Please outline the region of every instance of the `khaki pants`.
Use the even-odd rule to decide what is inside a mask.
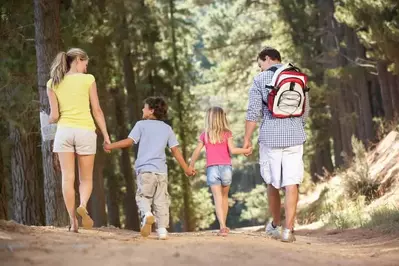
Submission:
[[[151,212],[151,209],[153,209],[157,224],[157,228],[169,228],[169,204],[168,183],[167,174],[160,173],[146,172],[142,172],[137,177],[137,186],[136,201],[142,218],[146,212]]]

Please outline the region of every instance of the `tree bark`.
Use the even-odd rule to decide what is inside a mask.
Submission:
[[[389,121],[392,121],[394,116],[394,108],[392,104],[392,100],[390,85],[389,80],[390,78],[388,70],[387,72],[388,63],[385,61],[381,61],[381,60],[377,62],[378,81],[379,80],[380,85],[382,102],[383,102],[384,114],[385,119]]]
[[[171,25],[172,48],[173,54],[174,72],[174,85],[178,87],[177,96],[177,101],[179,121],[179,127],[181,142],[182,153],[185,160],[187,159],[187,146],[186,137],[184,133],[184,123],[183,112],[184,114],[183,97],[184,85],[180,78],[180,71],[178,65],[178,54],[176,42],[176,29],[174,15],[175,10],[174,4],[174,0],[169,0],[169,6]],[[192,195],[190,179],[188,179],[185,175],[181,175],[182,180],[183,192],[183,214],[184,218],[183,229],[185,231],[194,231],[196,226],[195,217],[192,206]]]
[[[34,0],[35,37],[38,79],[38,86],[40,102],[40,109],[49,114],[49,105],[48,98],[46,94],[46,83],[49,78],[49,67],[52,61],[55,57],[61,46],[60,25],[60,0]],[[46,224],[49,225],[61,226],[66,225],[69,221],[62,195],[61,177],[61,173],[57,154],[52,153],[52,141],[42,142],[42,157],[44,177],[44,194],[45,202]]]
[[[7,187],[7,178],[4,169],[4,167],[3,155],[2,151],[0,146],[0,220],[7,220],[8,218],[8,206]]]
[[[108,163],[109,168],[104,172],[106,172],[107,188],[107,199],[106,204],[107,202],[107,215],[109,224],[116,227],[121,228],[120,216],[119,205],[119,195],[121,194],[120,187],[117,176],[113,173],[115,173],[113,165],[109,164]]]
[[[92,217],[94,221],[94,227],[99,227],[107,225],[107,216],[105,206],[105,198],[104,181],[104,177],[103,172],[105,164],[106,158],[106,154],[102,151],[102,147],[103,139],[101,134],[98,134],[97,145],[97,151],[95,159],[93,175],[93,190],[88,204],[90,207],[91,213],[90,211]]]
[[[367,81],[367,75],[366,70],[362,67],[356,66],[354,69],[350,85],[354,88],[353,92],[356,105],[357,121],[357,137],[362,141],[367,148],[369,141],[371,141],[375,138],[372,117],[371,98]],[[361,44],[355,32],[350,28],[346,26],[343,26],[345,30],[345,36],[347,47],[347,56],[353,60],[360,58],[366,58],[366,51],[365,47]]]
[[[333,92],[329,99],[330,104],[331,108],[331,124],[330,129],[332,133],[333,140],[334,156],[335,167],[340,167],[344,164],[343,155],[342,157],[343,146],[341,125],[339,117],[340,117],[339,107],[338,103],[339,99],[335,94],[339,93],[337,92]]]
[[[398,76],[394,75],[391,73],[389,73],[390,78],[389,79],[389,83],[391,98],[393,109],[393,113],[394,119],[398,119],[399,117],[399,83]]]
[[[124,204],[125,218],[126,216],[125,228],[137,231],[141,230],[138,216],[138,209],[135,198],[135,194],[133,182],[134,177],[133,171],[132,164],[130,159],[129,148],[124,148],[121,153],[120,168],[125,180],[126,191],[125,195]],[[126,121],[124,112],[123,107],[125,107],[125,102],[124,92],[119,90],[118,88],[113,88],[111,92],[113,96],[115,105],[115,113],[117,128],[117,139],[126,139],[128,132],[125,122]]]
[[[11,153],[11,167],[12,171],[11,175],[12,179],[13,201],[13,218],[16,222],[28,225],[44,225],[43,192],[38,171],[37,152],[36,150],[38,145],[37,138],[34,134],[29,134],[25,133],[20,129],[10,124],[10,139],[12,144]]]

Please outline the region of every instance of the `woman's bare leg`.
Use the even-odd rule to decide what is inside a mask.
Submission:
[[[93,172],[95,155],[94,154],[92,155],[78,155],[79,173],[79,181],[80,205],[86,208],[87,204],[92,192],[93,182]]]
[[[65,204],[70,218],[71,230],[76,231],[78,230],[78,224],[76,219],[75,206],[75,191],[74,187],[75,175],[75,154],[72,152],[59,152],[58,155],[60,163],[62,174],[62,191]]]

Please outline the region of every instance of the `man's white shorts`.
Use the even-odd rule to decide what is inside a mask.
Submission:
[[[294,146],[285,148],[271,148],[261,144],[259,150],[260,154],[259,159],[261,176],[268,185],[272,184],[271,185],[277,189],[290,185],[300,184],[302,182],[304,173],[303,154],[303,145]]]

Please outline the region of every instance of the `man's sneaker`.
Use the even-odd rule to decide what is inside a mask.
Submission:
[[[146,237],[150,235],[151,233],[152,225],[155,221],[155,219],[152,213],[151,212],[147,212],[144,216],[142,220],[141,228],[140,232],[143,237]]]
[[[281,240],[283,242],[292,242],[296,241],[296,239],[294,235],[292,230],[285,228],[282,233]]]
[[[278,226],[274,227],[271,221],[267,225],[265,230],[266,234],[274,239],[280,239],[281,237],[281,226]]]
[[[161,240],[166,240],[168,235],[168,232],[166,228],[158,228],[157,231],[158,235],[158,239]]]

